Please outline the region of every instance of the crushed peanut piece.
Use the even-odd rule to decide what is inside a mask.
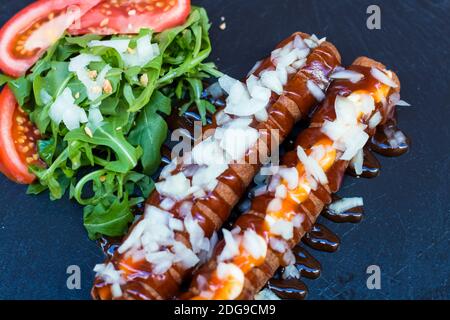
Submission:
[[[145,73],[141,75],[140,80],[141,85],[146,86],[148,85],[149,79],[147,73]]]
[[[96,79],[98,74],[96,70],[89,70],[88,73],[89,78],[93,80]]]
[[[112,93],[113,89],[111,84],[109,80],[107,79],[106,79],[103,85],[103,91],[107,94],[108,94]]]

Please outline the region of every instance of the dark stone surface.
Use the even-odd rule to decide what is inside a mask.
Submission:
[[[245,0],[193,0],[207,8],[212,21],[213,59],[223,71],[237,77],[242,77],[256,61],[268,53],[278,41],[298,30],[327,36],[339,48],[345,64],[350,64],[358,55],[367,55],[383,62],[398,73],[402,82],[402,97],[414,106],[399,108],[400,126],[413,140],[412,151],[401,158],[389,159],[380,157],[383,168],[381,176],[374,180],[346,179],[341,196],[364,196],[366,215],[362,223],[357,225],[324,223],[342,238],[341,250],[332,254],[312,252],[322,263],[323,271],[320,280],[308,281],[310,291],[309,299],[450,299],[450,190],[449,180],[450,160],[449,133],[450,105],[450,47],[448,19],[450,15],[450,0],[404,0],[400,1],[330,0]],[[70,200],[51,202],[46,195],[35,197],[25,195],[25,187],[16,185],[0,176],[0,299],[88,299],[93,276],[92,267],[103,260],[102,252],[95,243],[89,241],[83,228],[81,209]],[[372,32],[366,28],[366,8],[373,3],[380,5],[382,12],[382,30]],[[382,289],[371,291],[366,288],[366,268],[373,264],[380,265],[382,274]],[[78,264],[82,271],[82,290],[68,290],[66,286],[66,267]],[[0,4],[0,24],[4,23],[12,14],[31,1],[3,0]],[[226,19],[227,27],[225,31],[218,29],[223,15]]]

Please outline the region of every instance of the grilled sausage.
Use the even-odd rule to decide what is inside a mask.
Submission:
[[[219,300],[252,299],[274,274],[279,267],[292,263],[292,249],[312,227],[325,206],[331,202],[331,194],[338,191],[350,159],[346,153],[353,148],[352,144],[361,141],[357,148],[362,148],[367,140],[375,133],[376,127],[387,121],[393,114],[395,103],[391,98],[399,94],[400,82],[395,74],[385,70],[385,65],[365,57],[359,57],[349,69],[353,76],[360,76],[359,81],[344,79],[334,81],[328,91],[326,99],[316,111],[309,128],[302,132],[296,140],[297,150],[288,153],[283,157],[284,171],[272,177],[266,192],[253,199],[251,209],[237,220],[231,233],[226,232],[226,238],[217,244],[212,258],[197,271],[188,292],[182,295],[182,299],[215,299]],[[356,132],[345,138],[340,138],[348,132]]]
[[[289,76],[280,96],[273,92],[267,109],[268,116],[266,120],[259,122],[255,120],[249,126],[259,131],[258,141],[246,152],[245,159],[236,163],[231,163],[228,167],[217,179],[218,183],[213,190],[200,197],[192,197],[175,202],[168,211],[175,218],[181,220],[186,219],[186,208],[201,228],[206,238],[211,238],[228,218],[231,211],[242,196],[265,159],[261,154],[269,154],[266,146],[273,145],[278,146],[286,137],[293,127],[295,123],[308,114],[317,103],[316,96],[309,90],[311,82],[324,91],[329,87],[329,75],[340,65],[341,58],[337,50],[331,43],[324,41],[319,41],[311,49],[305,63]],[[194,267],[187,268],[175,262],[169,269],[162,274],[155,274],[154,265],[146,259],[136,259],[119,249],[112,258],[99,268],[104,271],[109,270],[113,274],[99,275],[96,279],[91,295],[96,299],[169,299],[174,297],[179,291],[181,283],[192,274]],[[274,59],[266,58],[256,69],[252,74],[258,77],[265,71],[275,69]],[[155,190],[147,201],[147,207],[155,207],[161,209],[165,197]],[[309,35],[302,33],[295,33],[276,48],[281,49],[297,41],[299,37],[304,40],[315,41]],[[176,240],[183,244],[186,248],[193,249],[189,233],[184,230],[174,232]],[[189,165],[182,162],[176,165],[171,172],[172,176],[189,169]],[[130,241],[142,218],[131,229],[129,234],[124,241]],[[272,142],[274,129],[279,131],[279,137]],[[218,128],[218,120],[216,115],[212,132]],[[258,159],[252,162],[248,159]]]

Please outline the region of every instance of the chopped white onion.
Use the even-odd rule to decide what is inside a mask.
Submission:
[[[259,259],[265,257],[267,253],[267,244],[265,240],[265,239],[258,235],[255,231],[251,229],[247,229],[244,233],[242,241],[242,245],[245,250],[255,259]]]
[[[300,228],[303,222],[304,222],[305,216],[302,214],[297,214],[292,220],[293,226],[296,228]]]
[[[285,185],[280,185],[276,188],[275,197],[282,199],[285,199],[287,197],[288,191]]]
[[[220,146],[219,142],[211,137],[210,137],[195,146],[192,150],[192,160],[194,164],[210,166],[208,165],[221,165],[226,164],[225,156],[224,152]]]
[[[233,279],[233,286],[228,287],[227,295],[227,299],[232,300],[236,299],[241,293],[244,287],[245,276],[242,270],[234,264],[230,263],[224,263],[222,262],[218,264],[217,271],[217,275],[219,279],[226,280]]]
[[[227,154],[231,159],[236,161],[242,159],[250,148],[252,148],[256,143],[259,137],[259,134],[257,130],[253,128],[248,127],[245,129],[239,129],[229,128],[224,131],[223,137],[220,143],[221,148],[226,151]]]
[[[184,231],[184,226],[183,221],[178,219],[172,218],[169,221],[169,228],[174,231]]]
[[[275,71],[263,71],[261,75],[261,81],[263,85],[276,93],[276,94],[281,95],[283,92],[283,85],[278,76],[277,72]]]
[[[357,197],[353,198],[344,198],[335,202],[334,202],[327,208],[330,210],[334,213],[339,214],[346,212],[346,211],[354,208],[361,207],[364,205],[363,198]]]
[[[302,59],[295,61],[292,65],[292,66],[294,69],[295,70],[291,73],[295,73],[298,70],[304,67],[307,61],[306,59]]]
[[[191,214],[188,214],[184,219],[185,228],[189,235],[190,242],[194,253],[199,253],[204,247],[204,237],[205,239],[204,231],[199,224],[197,220],[193,218]]]
[[[228,164],[219,164],[215,165],[210,165],[205,167],[201,167],[194,175],[192,179],[192,186],[198,186],[206,191],[211,191],[214,189],[218,182],[216,179],[224,172],[228,169]],[[214,185],[210,184],[214,181]]]
[[[274,300],[281,300],[274,292],[267,288],[264,289],[255,295],[255,300],[267,301]]]
[[[282,258],[283,262],[283,264],[287,266],[292,265],[296,262],[295,256],[292,251],[292,250],[289,249],[284,253]]]
[[[335,72],[329,77],[332,79],[336,79],[349,80],[353,83],[357,83],[358,82],[364,78],[364,75],[360,73],[350,70],[342,70],[340,71]]]
[[[396,106],[406,107],[410,107],[412,105],[407,102],[403,100],[399,100],[396,104]]]
[[[282,203],[281,199],[277,198],[271,200],[269,204],[268,203],[267,211],[270,212],[277,212],[281,210],[282,208]]]
[[[122,296],[122,291],[120,285],[124,283],[122,276],[122,271],[116,270],[113,264],[110,262],[107,264],[99,264],[94,267],[94,272],[96,272],[96,277],[100,278],[108,284],[112,284],[112,293],[115,298],[118,298]]]
[[[231,86],[229,95],[227,99],[227,105],[225,109],[225,113],[241,117],[246,117],[251,116],[260,111],[266,108],[270,98],[270,96],[267,91],[263,87],[256,86],[252,88],[252,94],[258,96],[258,98],[252,97],[243,83],[237,81]]]
[[[308,80],[307,83],[307,87],[310,92],[315,98],[319,103],[325,99],[325,95],[321,88],[314,82],[310,80]]]
[[[183,268],[185,269],[189,269],[195,266],[200,261],[196,254],[182,243],[177,241],[172,248],[172,250],[174,254],[173,262],[176,263],[180,263]]]
[[[65,126],[71,131],[80,127],[80,123],[84,123],[88,122],[88,119],[85,110],[75,104],[75,100],[72,95],[70,88],[65,88],[61,94],[57,97],[55,101],[50,107],[49,113],[49,117],[57,124],[64,122]]]
[[[293,42],[294,47],[298,49],[307,49],[308,47],[301,36],[300,35],[296,35]]]
[[[218,258],[218,261],[222,262],[225,261],[229,260],[233,258],[239,254],[239,242],[236,240],[231,232],[225,229],[223,229],[223,234],[225,242],[225,245],[223,249]]]
[[[353,167],[355,170],[356,175],[359,176],[363,173],[364,155],[364,153],[363,149],[360,149],[356,155],[351,161],[351,163]]]
[[[190,194],[191,188],[190,180],[186,178],[182,171],[176,175],[170,176],[165,180],[162,181],[155,184],[156,190],[162,195],[173,198],[177,200],[182,200]]]
[[[160,176],[163,180],[164,179],[170,176],[173,171],[177,168],[177,159],[173,159],[170,163],[163,168],[160,174]]]
[[[109,47],[115,49],[121,56],[126,66],[130,67],[139,66],[144,66],[160,54],[159,48],[157,44],[152,44],[150,35],[146,35],[136,40],[136,48],[132,50],[129,48],[130,40],[126,39],[119,39],[98,41],[98,40],[92,41],[87,45],[91,47],[96,47],[100,46]]]
[[[264,109],[255,113],[255,119],[259,122],[266,122],[269,118],[269,114],[266,109]]]
[[[382,83],[388,86],[393,88],[397,88],[398,86],[386,73],[378,69],[379,68],[372,67],[371,70],[371,75],[376,79]]]
[[[294,168],[281,168],[278,172],[279,175],[287,182],[289,191],[297,188],[299,183],[299,177],[297,169],[293,167]]]
[[[219,126],[221,126],[231,121],[233,119],[227,114],[226,114],[224,110],[220,110],[215,116],[216,124]]]
[[[304,166],[307,173],[309,175],[313,177],[319,182],[323,185],[329,184],[328,183],[328,179],[324,171],[320,165],[317,160],[312,157],[307,155],[301,146],[300,145],[297,149],[297,156]]]
[[[271,237],[269,241],[270,246],[273,250],[277,252],[282,253],[286,252],[289,248],[287,243],[286,242],[286,241],[273,237]]]
[[[228,94],[230,94],[231,90],[231,89],[238,80],[234,79],[227,75],[224,75],[218,79],[219,84],[224,91]]]
[[[407,139],[406,137],[401,131],[393,129],[392,127],[387,127],[383,130],[386,136],[391,147],[395,149],[396,148],[405,143]]]
[[[293,238],[293,234],[294,228],[292,221],[289,221],[281,219],[276,219],[272,217],[268,214],[265,219],[265,220],[268,224],[270,226],[270,230],[272,234],[281,236],[282,238],[286,240],[290,240]]]
[[[300,273],[297,268],[293,265],[291,264],[284,268],[284,270],[282,276],[283,279],[299,279],[300,277]]]
[[[162,202],[161,200],[160,206],[163,210],[168,211],[169,211],[173,208],[176,203],[177,202],[170,198],[164,198]]]
[[[382,120],[382,116],[380,112],[378,111],[369,119],[368,126],[369,124],[369,128],[373,129],[379,125],[380,124]]]
[[[185,201],[180,205],[180,209],[179,209],[181,217],[184,218],[190,214],[191,214],[192,206],[193,208],[193,203],[189,201]]]

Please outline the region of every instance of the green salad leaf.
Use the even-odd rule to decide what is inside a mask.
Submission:
[[[37,181],[27,189],[29,194],[37,194],[48,190],[51,200],[61,199],[66,193],[84,207],[84,225],[92,239],[102,236],[122,236],[134,218],[133,208],[143,203],[155,186],[151,176],[158,172],[161,161],[161,149],[168,136],[168,127],[165,118],[173,112],[182,113],[195,106],[205,122],[207,112],[214,112],[214,106],[202,99],[203,83],[206,79],[222,75],[212,63],[205,62],[211,52],[211,43],[208,33],[210,26],[205,9],[194,7],[185,24],[156,34],[149,30],[141,30],[139,35],[102,37],[95,35],[73,36],[65,35],[37,62],[28,75],[15,80],[0,74],[0,85],[7,83],[17,99],[42,134],[42,139],[37,142],[39,156],[46,166],[31,166],[30,171],[36,175]],[[143,62],[139,52],[153,50],[153,56]],[[123,52],[123,43],[128,46]]]
[[[156,91],[149,102],[140,113],[136,121],[136,126],[131,131],[129,135],[129,141],[136,146],[142,146],[143,150],[143,155],[141,160],[144,173],[151,174],[156,171],[161,161],[161,157],[160,150],[166,138],[168,130],[167,124],[160,114],[170,115],[171,111],[171,100],[158,91]]]

